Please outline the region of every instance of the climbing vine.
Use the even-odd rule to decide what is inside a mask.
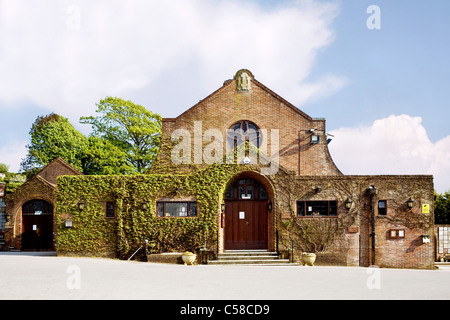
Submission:
[[[241,168],[236,165],[212,165],[206,169],[192,174],[164,175],[158,174],[123,176],[65,176],[59,177],[56,195],[57,203],[57,248],[59,252],[71,254],[116,256],[123,259],[147,241],[154,252],[187,251],[195,251],[203,245],[214,248],[217,244],[218,213],[226,182]],[[195,197],[199,209],[196,217],[156,217],[156,201],[161,198],[181,199],[186,196]],[[115,218],[107,218],[105,214],[105,202],[115,202]],[[65,228],[63,222],[70,218],[73,222],[73,228]],[[79,203],[85,203],[83,209],[79,209]]]

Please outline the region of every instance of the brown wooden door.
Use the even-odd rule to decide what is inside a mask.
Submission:
[[[267,201],[236,200],[238,201],[226,201],[225,216],[225,250],[231,250],[260,249],[268,249],[268,220]]]
[[[52,250],[53,234],[53,215],[46,214],[44,215],[23,215],[23,223],[22,246],[22,250]]]

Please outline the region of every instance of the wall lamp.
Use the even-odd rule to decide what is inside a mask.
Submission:
[[[83,202],[79,202],[78,205],[78,209],[80,210],[84,210],[86,204]]]
[[[64,224],[66,228],[70,228],[73,227],[73,221],[71,220],[65,220]]]
[[[225,204],[226,203],[222,202],[221,207],[221,212],[223,213],[225,210]]]
[[[414,202],[410,197],[407,202],[408,208],[411,209],[413,208]]]
[[[345,202],[345,208],[348,210],[351,208],[352,202],[348,197]]]
[[[268,211],[271,212],[272,212],[272,204],[271,200],[269,200],[268,205]]]
[[[313,134],[311,137],[311,144],[318,144],[320,141],[320,136],[317,134]]]

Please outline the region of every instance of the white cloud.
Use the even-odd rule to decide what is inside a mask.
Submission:
[[[329,132],[335,136],[329,146],[332,157],[338,167],[345,174],[430,174],[434,176],[435,189],[440,193],[450,189],[450,135],[434,143],[429,140],[426,130],[423,126],[421,117],[412,117],[408,115],[392,115],[386,118],[377,120],[370,126],[355,128],[342,128]]]
[[[26,147],[29,141],[9,140],[11,141],[3,142],[0,146],[0,163],[8,164],[10,172],[19,172],[21,160],[24,158],[27,152]]]
[[[0,99],[9,106],[21,101],[28,101],[68,117],[74,123],[83,115],[92,114],[98,101],[107,95],[128,98],[139,91],[140,103],[153,101],[152,95],[159,95],[162,102],[167,96],[185,99],[178,104],[167,98],[168,105],[151,106],[152,110],[167,116],[178,115],[190,106],[187,101],[204,98],[197,93],[209,94],[241,68],[248,68],[255,74],[256,78],[296,104],[334,92],[345,85],[345,80],[337,75],[327,75],[312,84],[307,82],[318,51],[331,43],[335,37],[330,26],[339,8],[334,2],[325,3],[308,0],[292,1],[277,5],[273,8],[261,7],[252,2],[232,0],[226,1],[181,0],[165,1],[109,0],[90,1],[86,0],[71,1],[53,0],[45,1],[3,0],[0,4]],[[167,108],[180,108],[169,112]],[[176,80],[177,86],[171,85]]]

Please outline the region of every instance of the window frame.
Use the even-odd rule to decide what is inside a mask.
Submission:
[[[41,199],[33,199],[23,203],[21,207],[22,209],[22,214],[25,215],[49,215],[54,213],[54,206],[49,202],[45,200]],[[37,210],[39,209],[39,206],[41,210]]]
[[[105,217],[108,218],[115,218],[116,216],[116,205],[114,201],[105,201]],[[112,204],[112,209],[113,213],[111,216],[110,208],[108,208],[109,203],[110,204]]]
[[[155,207],[156,206],[155,214],[157,218],[194,218],[198,217],[198,206],[197,201],[171,201],[159,200],[161,201],[156,201]],[[188,212],[187,210],[186,216],[178,216],[166,215],[166,204],[168,203],[186,203]],[[159,204],[162,203],[163,205],[163,210],[164,214],[163,216],[159,215],[158,208],[158,204]],[[195,215],[190,215],[191,213],[191,204],[194,204],[195,208]]]
[[[387,204],[387,200],[379,200],[377,206],[378,211],[378,215],[385,216],[387,215],[387,208],[388,208]],[[384,203],[384,208],[382,207],[380,207],[380,203]]]
[[[248,120],[239,120],[229,127],[226,132],[226,138],[227,152],[234,149],[238,146],[246,141],[251,143],[258,148],[260,148],[263,140],[262,133],[258,125],[252,121]]]
[[[238,179],[231,184],[229,186],[225,191],[224,200],[230,200],[237,201],[235,200],[243,201],[247,200],[256,201],[264,201],[269,200],[269,196],[266,188],[258,181],[252,178],[242,177],[244,178]],[[241,187],[244,192],[241,194]]]
[[[319,217],[332,218],[336,218],[338,215],[338,201],[336,200],[298,200],[296,201],[297,209],[297,215],[295,216],[302,218],[312,218]],[[307,210],[308,204],[310,205],[314,203],[322,203],[322,204],[326,203],[327,207],[327,215],[322,214],[321,215],[319,210],[319,214],[312,214],[316,211],[311,210]],[[303,210],[299,210],[301,203],[303,207]],[[331,209],[334,207],[334,211],[333,209],[334,214],[331,214]],[[308,214],[309,211],[311,211],[311,214]],[[332,204],[335,206],[330,205]]]

